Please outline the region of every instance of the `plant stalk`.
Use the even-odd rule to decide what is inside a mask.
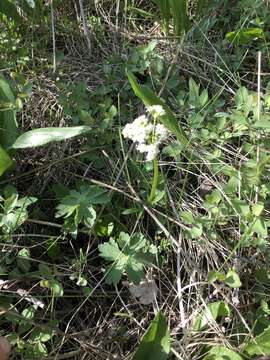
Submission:
[[[158,182],[158,176],[159,172],[158,165],[158,160],[155,158],[153,161],[153,177],[151,190],[150,194],[148,198],[149,203],[153,203],[152,202],[154,199],[156,193]]]

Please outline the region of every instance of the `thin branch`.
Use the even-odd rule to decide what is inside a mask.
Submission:
[[[88,50],[91,51],[91,40],[90,33],[88,28],[85,14],[83,6],[83,0],[79,0],[80,11],[83,25],[84,34],[86,38],[87,42]]]

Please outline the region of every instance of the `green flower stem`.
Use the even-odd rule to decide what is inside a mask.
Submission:
[[[153,161],[153,171],[154,171],[153,175],[152,186],[150,194],[148,198],[148,202],[150,203],[154,200],[156,193],[158,182],[158,176],[159,172],[158,165],[158,160],[155,158]]]

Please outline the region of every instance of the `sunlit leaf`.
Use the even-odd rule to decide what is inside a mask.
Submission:
[[[253,41],[257,39],[263,39],[264,37],[264,33],[263,29],[259,28],[248,28],[244,29],[241,29],[227,33],[226,35],[226,39],[231,42],[235,42],[235,43],[243,45],[245,44],[249,44]]]
[[[200,331],[206,328],[211,322],[212,321],[216,321],[219,317],[230,316],[230,310],[229,306],[222,301],[219,301],[211,303],[196,317],[193,327],[193,331]]]
[[[51,142],[57,141],[61,141],[69,139],[79,135],[85,134],[91,130],[91,128],[87,126],[79,126],[75,127],[65,127],[61,128],[53,127],[44,128],[32,130],[20,135],[12,146],[12,148],[16,149],[21,148],[35,147],[47,144]]]
[[[238,354],[234,351],[226,348],[223,346],[216,346],[212,348],[207,355],[203,360],[243,360],[243,358]]]
[[[224,282],[232,288],[237,288],[241,286],[241,282],[239,277],[237,273],[233,270],[229,270],[225,277]]]
[[[165,360],[168,358],[170,351],[170,335],[166,320],[162,313],[158,312],[153,321],[152,321],[150,326],[145,333],[137,350],[132,359],[133,360]]]
[[[257,355],[270,355],[270,326],[264,330],[260,335],[256,336],[254,340],[253,339],[248,342],[244,349],[250,356]]]

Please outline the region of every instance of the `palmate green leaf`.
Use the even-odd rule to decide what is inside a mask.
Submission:
[[[243,360],[243,358],[238,354],[234,351],[226,348],[227,347],[221,346],[216,346],[212,348],[203,360]]]
[[[93,185],[94,186],[81,186],[78,191],[73,189],[68,195],[64,196],[60,203],[57,207],[56,218],[63,217],[67,219],[69,218],[74,220],[76,227],[82,222],[90,228],[94,225],[96,218],[96,212],[93,205],[100,204],[106,204],[110,199],[105,190],[97,186]]]
[[[164,101],[154,94],[147,86],[143,85],[139,85],[135,76],[131,72],[127,71],[127,75],[130,83],[135,94],[138,97],[143,101],[146,106],[161,105],[164,109],[166,114],[160,119],[165,126],[175,135],[180,142],[186,145],[188,144],[188,139],[185,133],[169,108]]]
[[[128,277],[129,280],[135,284],[139,284],[140,282],[144,277],[144,275],[143,264],[137,261],[133,258],[130,258],[128,262],[127,261],[126,269]]]
[[[112,239],[109,240],[109,241],[103,244],[100,244],[98,247],[100,254],[100,256],[104,258],[107,261],[116,261],[120,258],[122,254],[116,241]]]
[[[13,164],[13,162],[12,160],[6,151],[0,146],[0,176],[4,174],[3,173]]]
[[[66,140],[86,133],[92,129],[88,126],[77,126],[75,127],[65,127],[61,128],[53,127],[44,128],[32,130],[20,135],[12,146],[12,148],[16,149],[23,148],[36,147],[50,143],[50,142]]]
[[[127,272],[128,280],[137,284],[144,278],[144,267],[149,267],[153,262],[154,256],[150,249],[151,248],[146,248],[146,239],[140,234],[135,234],[130,237],[127,233],[121,232],[117,242],[113,239],[110,240],[98,246],[100,256],[106,260],[114,263],[108,266],[108,270],[106,276],[106,283],[115,285],[119,282],[121,277],[124,272]]]
[[[171,343],[170,340],[170,335],[168,327],[164,315],[160,312],[158,312],[151,324],[143,336],[143,337],[137,350],[131,360],[165,360],[169,357]]]
[[[12,185],[7,185],[4,190],[4,198],[1,197],[1,205],[2,209],[0,213],[0,226],[1,230],[5,233],[10,233],[20,226],[26,220],[28,216],[27,207],[37,201],[37,198],[31,197],[24,197],[20,199],[16,189]]]

